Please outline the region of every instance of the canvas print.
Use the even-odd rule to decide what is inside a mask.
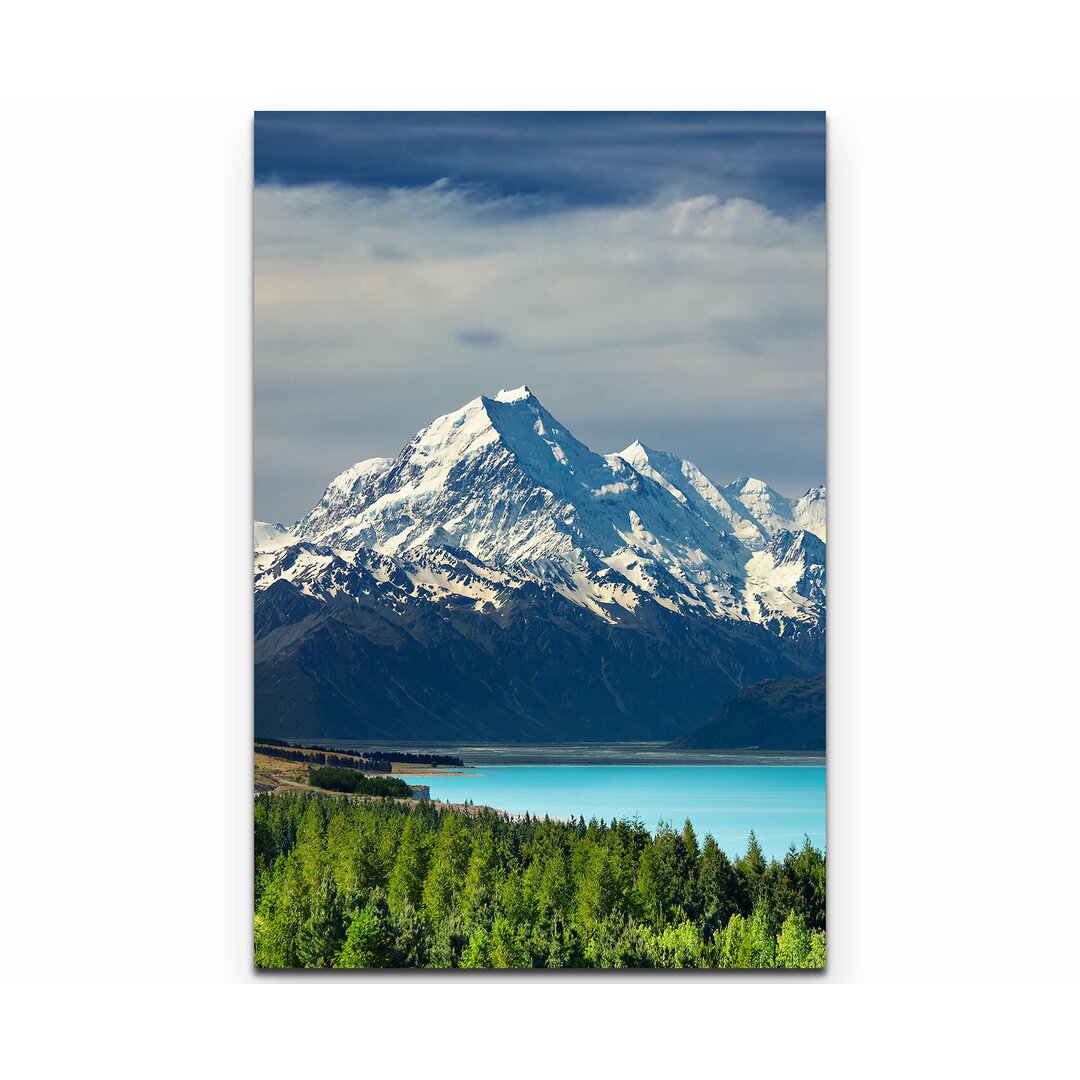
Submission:
[[[822,112],[256,113],[254,138],[254,961],[258,968],[824,968],[826,960],[825,672],[826,592],[826,323],[825,120]]]

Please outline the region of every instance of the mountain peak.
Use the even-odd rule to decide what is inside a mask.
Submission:
[[[647,460],[652,451],[638,439],[636,439],[616,456],[628,461],[640,460]]]
[[[729,486],[729,487],[748,494],[755,493],[764,493],[769,490],[769,486],[763,481],[752,476],[741,476]]]
[[[529,399],[535,400],[534,396],[527,385],[523,385],[515,389],[509,390],[503,389],[495,396],[494,400],[501,403],[510,404],[525,401]]]

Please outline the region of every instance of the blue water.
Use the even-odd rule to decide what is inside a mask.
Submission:
[[[554,817],[638,818],[652,830],[663,820],[680,830],[686,817],[692,821],[700,842],[708,832],[725,852],[733,856],[744,853],[749,832],[753,829],[766,857],[782,858],[791,843],[801,846],[806,835],[817,848],[825,849],[825,768],[820,766],[644,765],[551,765],[486,765],[463,774],[416,778],[411,782],[430,784],[432,799],[451,802],[467,801],[511,812]]]

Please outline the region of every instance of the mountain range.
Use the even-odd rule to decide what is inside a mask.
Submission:
[[[395,457],[361,460],[331,480],[318,504],[291,527],[256,521],[254,543],[256,732],[267,736],[514,741],[656,739],[683,737],[716,715],[719,706],[746,685],[766,679],[813,676],[824,670],[826,491],[818,486],[792,501],[752,476],[717,485],[692,463],[636,441],[618,454],[595,454],[547,411],[527,386],[475,399],[425,426]]]

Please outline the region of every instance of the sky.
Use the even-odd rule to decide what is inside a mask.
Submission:
[[[719,484],[752,474],[792,497],[825,480],[825,114],[819,113],[371,113],[257,113],[255,120],[254,266],[255,516],[289,525],[315,505],[331,477],[367,456],[393,456],[428,422],[478,396],[525,384],[577,437],[599,453],[614,453],[636,440],[690,459]]]

